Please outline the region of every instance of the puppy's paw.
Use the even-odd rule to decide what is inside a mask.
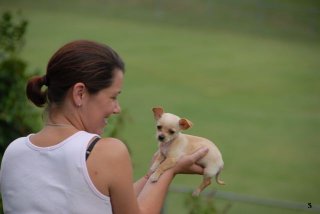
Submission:
[[[150,176],[150,180],[153,182],[157,182],[160,176],[156,173],[154,173]]]

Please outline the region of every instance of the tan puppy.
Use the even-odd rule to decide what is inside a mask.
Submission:
[[[204,167],[204,171],[203,180],[199,187],[193,192],[193,196],[198,196],[202,190],[211,184],[211,178],[215,176],[217,183],[223,185],[223,181],[219,179],[219,175],[222,169],[224,164],[221,153],[214,143],[205,138],[184,134],[179,131],[185,130],[191,127],[192,123],[188,120],[169,113],[164,113],[164,110],[160,107],[155,107],[153,111],[157,126],[157,138],[159,142],[159,146],[154,163],[153,164],[150,169],[153,173],[150,178],[152,182],[156,182],[164,171],[174,166],[181,156],[187,154],[191,154],[201,147],[205,147],[209,148],[209,152],[201,159],[196,163]]]

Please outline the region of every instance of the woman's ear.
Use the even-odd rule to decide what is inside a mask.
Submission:
[[[83,100],[85,96],[86,91],[86,87],[85,87],[84,83],[78,82],[80,83],[77,83],[73,86],[72,91],[72,95],[74,104],[78,107],[81,107],[83,103]]]

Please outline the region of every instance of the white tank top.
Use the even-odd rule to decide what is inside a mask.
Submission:
[[[110,198],[104,195],[96,189],[89,176],[86,164],[85,155],[88,143],[91,139],[97,135],[88,133],[84,131],[80,131],[56,145],[48,147],[38,147],[32,144],[29,139],[30,135],[26,137],[19,138],[12,142],[6,150],[1,164],[0,185],[4,209],[4,213],[23,214],[93,214],[111,214],[112,210]]]

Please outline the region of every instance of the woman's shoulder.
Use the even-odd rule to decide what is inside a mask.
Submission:
[[[99,145],[103,148],[108,149],[110,148],[122,150],[127,150],[127,147],[125,143],[119,139],[115,138],[101,138],[99,141]]]
[[[121,173],[119,170],[128,170],[128,168],[130,172],[131,164],[130,156],[126,146],[121,140],[114,138],[101,138],[96,144],[91,153],[88,159],[87,164],[88,169],[90,177],[97,189],[101,192],[106,195],[110,194],[109,190],[112,185]]]
[[[16,153],[21,150],[25,149],[26,145],[28,141],[28,139],[31,134],[30,135],[22,137],[20,137],[12,141],[7,147],[5,151],[5,153],[6,155],[11,152],[14,151]]]
[[[131,155],[129,155],[129,151],[126,144],[119,139],[115,138],[101,138],[96,145],[94,151],[95,149],[95,155],[99,156],[105,160],[108,161],[116,159],[126,158]]]

